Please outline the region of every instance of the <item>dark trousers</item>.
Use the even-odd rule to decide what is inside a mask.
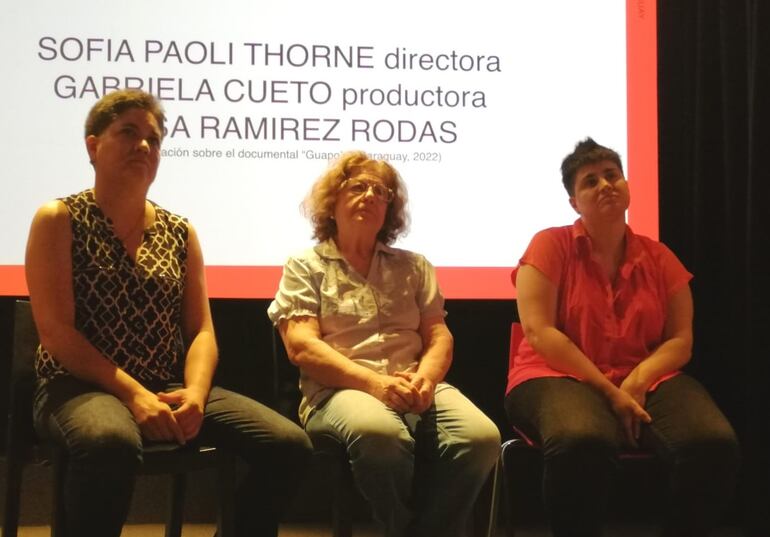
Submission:
[[[512,424],[541,442],[544,460],[543,491],[545,505],[555,537],[601,536],[617,453],[624,444],[618,421],[605,398],[590,386],[569,378],[539,378],[522,383],[509,392],[505,401],[506,412]],[[645,407],[653,422],[642,427],[640,445],[655,452],[669,468],[668,514],[664,524],[662,535],[704,537],[718,520],[733,491],[739,463],[739,448],[733,429],[701,384],[689,376],[682,374],[660,384],[655,391],[648,393]]]
[[[137,468],[141,461],[143,440],[132,414],[118,399],[89,384],[65,375],[41,384],[38,388],[35,404],[35,423],[39,434],[62,446],[69,455],[64,490],[66,536],[97,535],[101,537],[119,537],[129,509]],[[196,442],[224,448],[238,455],[249,467],[238,487],[236,495],[235,517],[236,533],[240,536],[277,536],[280,517],[310,459],[312,445],[302,429],[276,412],[249,398],[218,387],[212,387],[206,407],[203,424]]]

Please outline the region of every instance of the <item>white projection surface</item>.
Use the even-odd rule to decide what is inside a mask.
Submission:
[[[311,184],[340,152],[357,148],[394,163],[408,187],[411,231],[395,245],[424,253],[437,268],[446,295],[451,298],[508,298],[515,295],[508,275],[537,229],[571,223],[575,218],[560,181],[559,163],[579,139],[589,136],[621,152],[633,194],[629,220],[637,232],[657,236],[657,147],[654,1],[585,0],[437,2],[259,1],[135,1],[128,4],[33,1],[7,4],[0,22],[3,117],[0,151],[4,203],[0,218],[0,295],[26,294],[22,268],[29,221],[42,202],[91,187],[93,178],[83,142],[83,123],[90,106],[106,92],[118,87],[140,87],[160,97],[168,114],[160,170],[148,196],[155,202],[190,219],[200,235],[208,272],[210,292],[213,297],[272,297],[287,256],[311,245],[310,226],[298,209]]]

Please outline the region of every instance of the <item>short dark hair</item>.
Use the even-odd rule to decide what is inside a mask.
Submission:
[[[126,111],[135,108],[146,110],[154,116],[163,136],[165,115],[160,102],[151,94],[139,89],[120,89],[105,95],[92,106],[85,123],[85,136],[93,135],[97,136],[104,132],[117,117]]]
[[[619,154],[615,151],[599,144],[589,137],[583,140],[578,142],[573,151],[564,158],[561,165],[562,181],[565,188],[570,196],[574,196],[575,177],[579,169],[588,164],[592,164],[603,161],[610,161],[617,165],[621,172],[623,172],[623,168]]]

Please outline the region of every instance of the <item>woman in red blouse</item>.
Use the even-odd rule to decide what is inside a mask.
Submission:
[[[524,334],[509,372],[505,409],[513,425],[542,443],[544,462],[543,490],[553,532],[557,536],[600,536],[617,451],[642,446],[657,453],[670,468],[670,512],[665,524],[665,535],[707,536],[732,492],[739,459],[737,441],[732,428],[701,384],[679,370],[691,359],[693,306],[689,283],[692,276],[665,245],[634,233],[624,220],[631,198],[618,153],[586,138],[562,162],[562,178],[571,205],[580,216],[574,225],[547,229],[536,234],[512,275],[518,292],[518,307]]]

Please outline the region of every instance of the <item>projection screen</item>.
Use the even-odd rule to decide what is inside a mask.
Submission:
[[[201,236],[211,297],[272,297],[286,256],[312,245],[310,225],[298,208],[314,180],[340,152],[357,148],[390,161],[400,171],[409,191],[410,232],[395,245],[424,253],[437,268],[442,287],[448,298],[509,298],[515,295],[508,275],[534,233],[544,227],[567,224],[576,219],[560,181],[559,164],[578,140],[588,136],[621,152],[633,197],[628,219],[635,231],[657,238],[657,129],[655,0],[630,0],[471,2],[399,1],[370,3],[334,0],[267,2],[136,1],[128,4],[73,2],[15,2],[6,7],[0,24],[0,68],[4,74],[2,144],[4,209],[0,214],[0,295],[26,295],[23,267],[26,236],[33,213],[43,202],[91,187],[93,176],[83,144],[83,123],[88,110],[101,95],[117,87],[140,87],[160,97],[168,115],[161,167],[148,197],[166,208],[189,218]]]

